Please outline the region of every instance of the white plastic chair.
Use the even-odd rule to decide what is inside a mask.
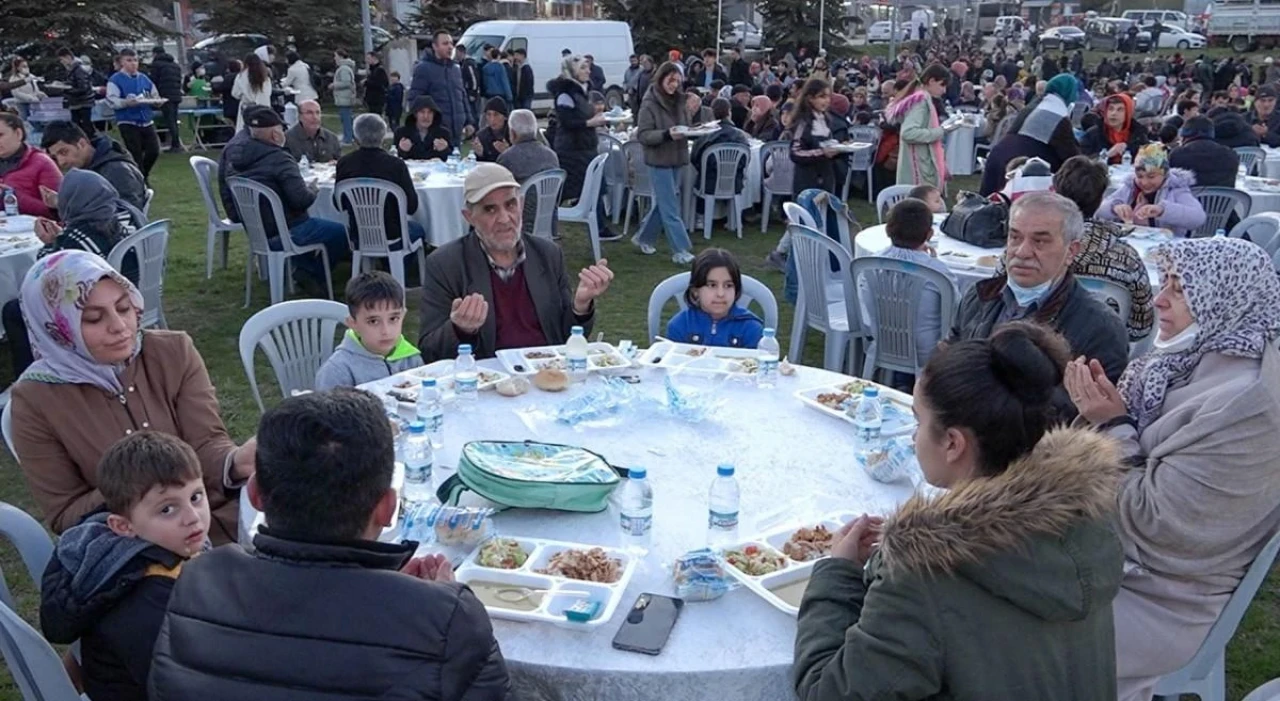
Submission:
[[[561,169],[554,169],[535,174],[520,186],[520,191],[526,217],[532,210],[532,235],[552,241],[555,232],[555,218],[567,172]]]
[[[51,537],[38,520],[20,508],[5,502],[0,502],[0,535],[7,539],[18,552],[36,591],[40,590],[44,572],[53,553],[54,546]],[[12,608],[15,604],[4,576],[0,576],[0,601]]]
[[[765,166],[776,159],[790,159],[790,141],[781,140],[766,143],[761,146],[759,153],[761,159],[762,187],[762,212],[761,233],[766,232],[772,208],[772,202],[775,195],[789,198],[794,196],[794,192],[790,190],[784,191],[775,191],[766,184],[763,175]]]
[[[81,701],[86,698],[76,692],[63,664],[62,659],[41,634],[24,621],[9,605],[0,606],[0,651],[12,676],[24,699],[31,701]]]
[[[1101,302],[1120,317],[1126,324],[1131,316],[1132,301],[1130,291],[1122,285],[1114,281],[1103,278],[1083,275],[1077,277],[1082,287],[1092,296]]]
[[[144,203],[141,211],[144,217],[149,221],[149,210],[153,200],[155,192],[152,188],[146,188]]]
[[[1203,701],[1226,701],[1225,649],[1257,592],[1273,565],[1280,550],[1280,530],[1269,539],[1252,563],[1193,658],[1181,669],[1161,678],[1154,688],[1154,701],[1175,701],[1183,694],[1195,694]]]
[[[858,343],[865,335],[856,306],[856,287],[851,274],[852,256],[843,246],[815,229],[802,225],[788,225],[792,233],[791,248],[797,268],[799,291],[792,328],[789,356],[793,362],[801,362],[806,333],[810,328],[823,332],[825,336],[824,355],[824,369],[840,372],[845,364],[845,353],[848,349],[847,363],[851,373],[857,370]],[[827,278],[831,274],[831,258],[836,260],[836,273],[840,278],[841,297],[833,299],[828,291]]]
[[[188,160],[195,173],[200,192],[205,205],[207,216],[206,245],[206,280],[212,277],[214,251],[217,240],[221,237],[222,267],[227,269],[228,263],[229,237],[231,233],[245,230],[242,225],[222,216],[219,209],[218,200],[214,185],[218,180],[218,162],[202,156],[193,156]]]
[[[168,329],[163,309],[163,292],[167,263],[167,245],[170,234],[170,220],[160,220],[145,226],[116,244],[108,254],[107,261],[116,271],[121,271],[125,257],[132,251],[137,259],[138,271],[137,285],[144,301],[141,323],[144,328],[154,327]]]
[[[420,285],[426,278],[424,240],[411,241],[409,235],[406,193],[395,183],[375,178],[354,178],[337,182],[333,196],[339,207],[353,217],[357,231],[358,247],[352,250],[352,278],[362,273],[374,258],[386,258],[392,276],[407,289],[405,261],[408,256],[417,255]],[[395,232],[386,231],[385,211],[392,197],[400,220],[400,230]],[[391,239],[399,239],[398,249],[392,249]]]
[[[1240,164],[1244,166],[1247,174],[1261,173],[1264,164],[1266,160],[1266,153],[1261,147],[1255,147],[1245,146],[1243,147],[1237,147],[1233,150],[1238,154]]]
[[[4,441],[10,452],[17,462],[21,462],[15,447],[13,436],[12,401],[8,401],[0,412],[0,432],[2,432]]]
[[[627,178],[624,145],[618,138],[610,134],[599,132],[598,137],[598,153],[608,155],[603,176],[604,185],[607,192],[607,201],[610,215],[615,226],[621,218]]]
[[[686,271],[672,275],[658,284],[650,295],[648,306],[648,321],[649,337],[651,341],[661,334],[661,312],[671,298],[676,300],[680,310],[684,310],[688,306],[684,296],[689,284],[691,273]],[[742,293],[738,304],[748,309],[753,301],[760,307],[765,327],[777,329],[779,313],[777,301],[772,291],[763,283],[757,279],[747,275],[742,275]]]
[[[254,314],[243,326],[239,336],[240,356],[255,399],[261,411],[265,410],[256,379],[254,356],[258,346],[263,349],[274,371],[283,396],[288,398],[294,390],[310,390],[314,388],[315,377],[320,367],[333,352],[336,333],[348,315],[348,307],[335,301],[307,299],[290,301],[273,305]]]
[[[1239,222],[1227,235],[1232,238],[1243,238],[1247,233],[1249,240],[1263,248],[1270,255],[1275,255],[1280,249],[1280,215],[1269,212],[1248,217]]]
[[[906,198],[908,194],[914,187],[913,185],[892,185],[882,190],[876,197],[876,211],[879,223],[883,224],[888,211],[898,202]]]
[[[944,339],[952,327],[958,304],[954,286],[941,272],[919,264],[880,256],[863,256],[852,261],[852,277],[856,283],[865,283],[868,299],[861,299],[863,290],[855,283],[859,299],[858,314],[865,308],[871,312],[867,332],[872,339],[864,362],[862,378],[874,379],[876,369],[918,374],[928,358],[917,355],[916,326],[926,295],[926,285],[932,283],[940,292],[940,336]]]
[[[587,168],[580,198],[573,207],[558,207],[558,217],[561,222],[569,222],[585,224],[588,228],[594,259],[600,261],[601,252],[596,210],[599,205],[599,198],[602,185],[604,166],[610,154],[600,154],[593,159]]]
[[[708,147],[702,152],[701,166],[696,176],[694,191],[696,197],[701,197],[704,203],[703,224],[704,239],[710,239],[714,215],[715,201],[726,200],[730,209],[729,225],[741,240],[743,234],[742,213],[738,198],[739,190],[736,183],[740,172],[745,178],[745,171],[751,155],[749,147],[745,144],[723,143]],[[704,187],[708,169],[714,160],[716,168],[716,178],[710,191]]]
[[[784,202],[783,209],[789,224],[800,224],[815,229],[819,228],[818,224],[808,210],[796,203],[792,202]]]
[[[875,163],[875,157],[882,134],[878,127],[865,126],[851,128],[849,132],[852,140],[856,142],[872,143],[872,148],[857,152],[850,157],[848,171],[842,191],[842,199],[847,202],[853,176],[857,173],[863,174],[865,178],[868,203],[872,202],[873,194],[873,174]]]
[[[650,208],[654,207],[652,181],[649,167],[644,161],[644,147],[637,139],[624,144],[623,151],[627,167],[626,184],[627,192],[625,214],[623,224],[623,236],[627,233],[632,213],[639,198],[645,198]]]
[[[1200,203],[1206,215],[1205,223],[1189,233],[1189,238],[1213,237],[1218,229],[1226,229],[1228,221],[1233,210],[1241,219],[1248,217],[1252,206],[1252,198],[1247,192],[1223,187],[1195,187],[1190,189],[1193,195]]]
[[[283,299],[287,277],[289,289],[293,290],[293,282],[288,270],[287,262],[291,257],[316,253],[321,255],[329,297],[333,297],[332,277],[327,252],[323,244],[300,246],[293,242],[288,229],[282,203],[278,195],[268,187],[249,179],[241,177],[229,177],[227,181],[249,239],[250,249],[246,270],[245,308],[250,304],[253,262],[257,256],[267,260],[271,304],[279,304]],[[276,232],[267,232],[260,203],[264,198],[267,202],[274,217]],[[268,241],[274,238],[278,239],[281,250],[271,250]]]
[[[1280,677],[1265,683],[1252,691],[1241,700],[1243,701],[1280,701]]]

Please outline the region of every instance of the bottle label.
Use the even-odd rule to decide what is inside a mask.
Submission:
[[[433,465],[431,461],[419,464],[405,464],[405,483],[423,483],[429,480],[433,470]]]
[[[459,393],[473,393],[477,392],[478,384],[478,378],[474,376],[470,377],[456,376],[455,381],[456,386]]]
[[[759,372],[771,375],[776,374],[778,371],[779,361],[775,358],[771,358],[769,359],[763,359],[759,360]]]
[[[586,372],[587,368],[587,360],[585,356],[583,357],[569,357],[566,361],[568,370],[573,373],[579,373]]]
[[[739,519],[739,515],[737,511],[731,512],[719,512],[712,510],[709,513],[709,527],[713,529],[722,530],[731,530],[738,527]]]
[[[858,425],[856,428],[856,436],[859,441],[867,442],[880,439],[881,427],[878,425]]]
[[[652,516],[629,516],[623,513],[620,520],[623,533],[630,536],[641,536],[645,535],[650,531],[652,524]]]
[[[439,432],[443,429],[444,417],[443,412],[439,411],[432,413],[419,415],[419,419],[424,423],[428,433],[435,433]]]

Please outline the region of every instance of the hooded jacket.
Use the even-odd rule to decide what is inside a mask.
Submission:
[[[81,662],[85,691],[96,701],[136,701],[144,698],[155,640],[183,559],[176,554],[141,539],[116,535],[106,524],[108,514],[102,510],[62,534],[42,579],[40,622],[43,633],[51,643],[68,644],[81,640]]]
[[[354,68],[355,64],[351,58],[343,58],[338,60],[331,87],[335,106],[340,107],[350,107],[356,102],[356,81]]]
[[[408,102],[412,102],[418,97],[423,95],[430,96],[438,106],[438,113],[442,124],[451,134],[450,143],[459,143],[465,126],[475,124],[471,114],[470,101],[463,86],[462,72],[456,62],[448,59],[440,60],[429,52],[415,65],[411,82],[407,95]]]
[[[560,160],[561,166],[566,172],[566,180],[562,194],[562,200],[571,200],[579,197],[583,188],[586,170],[598,152],[598,139],[596,129],[586,124],[597,112],[583,85],[573,80],[561,77],[548,81],[547,88],[553,97],[557,127],[552,145]]]
[[[226,179],[233,176],[248,178],[271,188],[279,196],[287,219],[286,229],[308,218],[308,210],[317,195],[305,185],[297,164],[287,150],[282,147],[252,138],[249,130],[242,130],[227,144],[220,158],[219,178],[220,192],[228,217],[237,222],[242,221]],[[276,232],[273,212],[268,208],[262,208],[263,218],[267,232]]]
[[[92,108],[96,101],[97,95],[92,84],[93,67],[84,64],[78,59],[74,59],[71,65],[66,71],[67,82],[70,87],[64,94],[68,109],[75,109]]]
[[[1220,144],[1229,148],[1250,147],[1256,147],[1260,145],[1260,141],[1242,114],[1229,109],[1225,110],[1211,117],[1214,123],[1215,141]]]
[[[378,355],[365,348],[356,333],[349,329],[345,334],[343,340],[317,372],[315,383],[315,391],[325,391],[338,387],[355,387],[361,384],[385,378],[424,365],[420,352],[402,336],[389,354],[385,356]]]
[[[1190,190],[1196,183],[1194,172],[1177,168],[1169,168],[1164,182],[1155,194],[1154,203],[1164,207],[1164,212],[1160,217],[1146,220],[1143,225],[1170,229],[1177,235],[1184,235],[1204,224],[1207,217],[1203,207]],[[1119,221],[1112,209],[1119,204],[1133,205],[1137,193],[1132,173],[1120,188],[1105,199],[1098,210],[1097,217],[1105,220]]]
[[[146,184],[142,175],[131,155],[119,144],[106,135],[101,133],[91,137],[90,142],[95,151],[87,168],[104,177],[116,190],[120,198],[140,211],[144,208],[146,200]]]
[[[149,71],[149,75],[160,96],[172,102],[179,102],[183,99],[182,78],[182,70],[176,63],[172,55],[164,53],[154,55]]]
[[[1022,701],[1114,701],[1117,693],[1112,601],[1118,590],[1122,567],[1121,543],[1112,528],[1121,458],[1114,442],[1090,431],[1067,429],[1047,433],[1029,454],[1017,460],[1001,475],[964,481],[940,497],[913,496],[884,525],[881,547],[864,568],[849,560],[830,559],[817,563],[802,601],[797,626],[793,682],[802,701],[850,701],[866,699],[1018,699]]]
[[[1190,140],[1184,139],[1182,145],[1172,150],[1168,158],[1171,168],[1188,170],[1193,173],[1197,186],[1211,186],[1235,188],[1239,163],[1239,155],[1233,150],[1211,139],[1196,138]]]
[[[730,308],[728,314],[724,319],[716,320],[698,307],[690,306],[680,311],[667,323],[667,338],[677,342],[722,347],[745,348],[755,348],[761,341],[764,323],[758,316],[735,303]]]
[[[428,160],[432,159],[447,160],[451,155],[455,142],[449,129],[442,121],[442,115],[435,101],[427,94],[414,99],[405,117],[404,125],[395,132],[394,139],[398,155],[404,160]],[[430,109],[434,114],[433,122],[424,136],[419,130],[416,121],[416,113],[423,109]],[[409,150],[401,150],[400,142],[403,138],[412,142]],[[440,150],[436,149],[434,143],[438,138],[446,141],[446,147]]]

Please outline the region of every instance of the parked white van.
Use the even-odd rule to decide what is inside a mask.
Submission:
[[[634,49],[628,23],[617,21],[574,20],[512,21],[495,20],[479,22],[468,27],[457,43],[467,47],[468,56],[479,57],[483,47],[489,44],[507,52],[525,48],[534,76],[534,109],[540,112],[552,109],[552,99],[546,88],[547,81],[559,76],[563,50],[568,49],[578,55],[592,54],[595,63],[603,69],[605,76],[605,99],[610,106],[625,104],[623,77]]]

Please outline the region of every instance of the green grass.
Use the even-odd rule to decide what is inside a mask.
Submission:
[[[212,280],[204,279],[205,213],[186,155],[163,154],[150,179],[157,192],[151,215],[173,221],[165,295],[165,311],[171,328],[187,331],[194,338],[217,389],[224,420],[232,436],[241,441],[253,434],[258,416],[238,355],[237,336],[244,321],[268,304],[267,285],[256,280],[251,308],[242,308],[246,248],[242,240],[232,240],[229,270],[216,269]],[[645,257],[625,241],[604,244],[604,253],[617,276],[600,303],[596,329],[614,342],[625,338],[640,342],[646,335],[646,310],[649,293],[659,281],[686,268],[672,264],[666,253]],[[1236,700],[1280,671],[1280,581],[1274,574],[1256,601],[1228,652],[1229,697]],[[782,229],[775,217],[767,235],[759,232],[759,224],[747,225],[743,240],[718,227],[709,243],[691,231],[698,250],[710,244],[735,251],[745,273],[762,280],[781,297],[781,274],[764,269],[761,261],[777,242]],[[0,562],[19,601],[21,613],[34,624],[37,616],[37,597],[16,554],[6,544],[0,545]],[[18,468],[7,452],[0,450],[0,499],[33,512],[35,508]],[[581,226],[565,225],[563,245],[571,274],[590,263],[590,249]],[[876,222],[872,206],[855,198],[850,204],[860,223]],[[5,673],[0,678],[0,701],[13,701],[21,697]],[[811,365],[821,363],[820,337],[812,333],[805,358]],[[9,380],[8,348],[0,345],[0,379]],[[965,177],[953,179],[951,188],[977,189],[977,178]],[[783,302],[780,337],[790,331],[791,307]],[[417,315],[412,311],[405,326],[410,339],[417,336]],[[268,402],[278,401],[279,392],[268,384],[262,391]],[[258,377],[271,376],[268,368],[259,367]],[[340,290],[346,280],[342,277],[334,282]],[[416,311],[417,301],[411,293],[411,307]],[[204,154],[216,158],[217,152]]]

